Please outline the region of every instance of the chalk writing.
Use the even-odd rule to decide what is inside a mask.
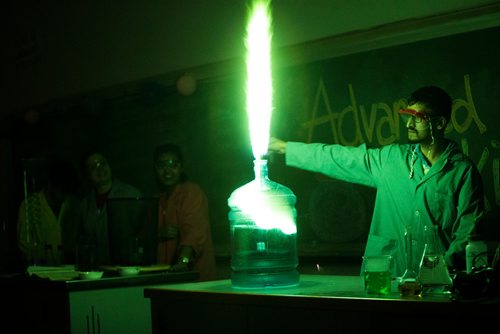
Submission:
[[[375,142],[380,145],[390,144],[400,139],[401,134],[398,110],[406,106],[408,102],[402,98],[391,103],[381,102],[375,102],[368,106],[358,104],[352,84],[348,84],[348,89],[350,104],[338,112],[333,109],[334,104],[332,103],[322,78],[320,77],[314,101],[311,119],[303,124],[308,132],[308,140],[313,141],[315,127],[329,122],[332,132],[333,142],[349,146],[354,146],[366,142],[371,143]],[[445,133],[455,131],[459,134],[466,132],[474,123],[482,134],[487,131],[487,127],[480,119],[474,103],[469,75],[464,75],[464,86],[466,95],[465,99],[458,98],[453,101],[451,118]],[[320,115],[320,110],[324,110],[324,114]]]
[[[337,106],[331,98],[322,78],[320,76],[315,94],[311,119],[305,122],[304,126],[307,131],[308,142],[313,142],[315,130],[321,125],[329,124],[333,142],[348,146],[357,146],[364,142],[385,145],[393,143],[399,140],[401,136],[401,123],[398,111],[407,106],[407,100],[402,98],[389,103],[381,101],[365,105],[358,103],[353,85],[348,83],[349,105],[342,107]],[[454,131],[461,135],[470,130],[472,126],[476,126],[481,135],[488,131],[486,126],[481,120],[475,106],[471,86],[470,77],[467,73],[464,77],[464,84],[465,98],[458,98],[453,101],[451,118],[446,130],[447,134]],[[495,204],[500,207],[500,193],[499,158],[494,158],[492,162],[493,181],[493,188],[495,196]],[[482,173],[490,157],[490,150],[484,146],[477,165],[479,171]],[[469,145],[466,138],[461,138],[460,142],[464,153],[469,156]],[[500,142],[495,140],[490,143],[493,148],[500,148]],[[491,207],[490,201],[485,197],[485,204],[488,211]]]
[[[481,134],[486,133],[487,128],[484,124],[479,118],[476,108],[474,104],[470,82],[470,76],[465,74],[464,79],[464,83],[466,95],[466,100],[460,99],[455,99],[453,103],[452,111],[451,120],[450,124],[452,124],[457,133],[462,134],[470,128],[472,120],[476,124]],[[458,122],[458,117],[459,111],[464,107],[466,114],[462,123]]]
[[[493,169],[492,167],[493,174],[493,178],[494,182],[493,182],[495,197],[495,202],[497,206],[500,206],[500,161],[498,158],[494,158],[496,159],[493,159]]]

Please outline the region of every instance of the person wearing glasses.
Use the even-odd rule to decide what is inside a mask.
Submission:
[[[183,163],[183,157],[180,147],[174,144],[164,144],[157,147],[154,152],[154,164],[157,183],[160,191],[159,197],[158,248],[157,260],[161,264],[171,265],[173,270],[185,271],[189,269],[200,273],[199,281],[216,280],[216,269],[214,251],[209,220],[209,210],[207,197],[199,185],[187,179]]]
[[[407,107],[399,111],[408,131],[408,143],[387,145],[380,148],[369,148],[364,144],[357,147],[350,147],[334,144],[288,142],[275,138],[270,138],[269,153],[285,154],[286,165],[309,171],[321,173],[332,178],[375,188],[377,189],[373,215],[364,255],[391,255],[393,259],[393,277],[401,277],[406,269],[405,232],[409,223],[412,227],[413,240],[421,246],[423,242],[423,226],[437,225],[439,229],[440,241],[448,268],[452,270],[465,270],[465,247],[470,235],[475,234],[484,214],[484,199],[482,182],[479,171],[471,159],[461,152],[454,141],[445,138],[445,130],[450,120],[452,109],[452,101],[447,92],[437,86],[425,86],[414,91],[409,98]],[[418,267],[419,254],[414,262]]]
[[[99,150],[92,149],[84,154],[81,161],[81,167],[89,184],[89,189],[81,202],[80,215],[80,232],[79,241],[80,247],[91,247],[94,259],[99,262],[93,265],[107,265],[111,264],[108,228],[107,200],[113,198],[138,198],[142,196],[142,192],[134,186],[118,179],[113,175],[111,167],[104,153]]]

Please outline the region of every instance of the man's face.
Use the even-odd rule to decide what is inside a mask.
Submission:
[[[157,177],[161,184],[167,187],[174,185],[180,182],[182,170],[182,166],[181,162],[177,156],[173,153],[168,152],[160,155],[155,163],[155,168]]]
[[[95,185],[105,184],[111,181],[112,173],[109,165],[105,157],[100,154],[94,154],[89,156],[86,162],[86,166],[87,174],[92,183]]]
[[[413,143],[420,143],[430,139],[431,135],[430,126],[430,113],[424,109],[424,105],[417,103],[408,106],[408,107],[400,112],[402,118],[406,125],[408,132],[408,140]]]

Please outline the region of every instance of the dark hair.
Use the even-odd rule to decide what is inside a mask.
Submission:
[[[428,109],[432,112],[432,116],[441,116],[447,119],[448,121],[451,117],[452,105],[452,100],[448,93],[441,88],[436,86],[426,86],[418,89],[412,93],[408,101],[409,105],[417,103],[421,103]]]
[[[87,160],[88,160],[90,156],[97,154],[101,155],[107,159],[106,153],[102,150],[98,148],[92,148],[84,152],[80,158],[80,168],[82,175],[87,175]]]
[[[156,147],[154,153],[153,158],[155,163],[156,163],[160,155],[164,154],[171,153],[175,154],[181,163],[183,163],[183,157],[182,152],[179,146],[175,144],[169,143],[165,144],[163,144]]]
[[[183,155],[181,149],[178,145],[171,143],[167,143],[158,146],[155,148],[153,156],[153,162],[156,163],[161,155],[171,153],[177,156],[182,166],[183,164]],[[183,169],[180,175],[180,181],[183,182],[187,180],[188,179],[187,175]]]

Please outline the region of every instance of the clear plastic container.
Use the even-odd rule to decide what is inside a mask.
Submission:
[[[487,267],[488,265],[487,244],[474,235],[475,236],[471,236],[465,250],[466,254],[466,273],[472,273],[473,269],[478,268]]]
[[[299,281],[297,247],[296,211],[295,207],[296,197],[289,188],[268,179],[267,160],[254,160],[255,179],[232,192],[228,200],[231,238],[231,279],[233,287],[246,288],[280,287],[297,285]]]

